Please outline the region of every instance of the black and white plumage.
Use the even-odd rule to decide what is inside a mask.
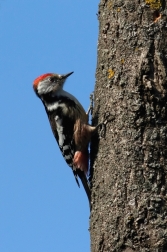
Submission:
[[[88,168],[88,144],[91,138],[92,134],[96,131],[97,127],[93,127],[88,124],[88,116],[82,106],[79,102],[74,96],[67,92],[63,90],[63,86],[67,77],[71,75],[74,72],[70,72],[69,74],[63,75],[54,74],[50,73],[39,76],[33,83],[33,87],[37,95],[42,101],[49,119],[50,124],[54,135],[56,139],[60,149],[67,163],[72,169],[77,182],[79,186],[78,177],[80,178],[87,194],[90,203],[90,191],[86,175]]]

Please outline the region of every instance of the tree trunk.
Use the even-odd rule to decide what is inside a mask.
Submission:
[[[90,224],[91,240],[91,252],[104,252],[120,251],[129,252],[134,251],[153,252],[167,251],[167,204],[166,200],[167,186],[167,73],[167,8],[165,0],[100,0],[98,16],[100,24],[98,50],[98,59],[96,77],[94,119],[94,124],[101,121],[109,114],[109,120],[106,126],[105,135],[97,140],[97,135],[92,142],[91,158],[93,168],[92,189],[92,207]]]

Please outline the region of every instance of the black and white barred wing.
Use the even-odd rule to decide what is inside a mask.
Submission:
[[[63,127],[64,123],[62,123],[62,119],[58,118],[58,116],[57,115],[55,119],[56,123],[56,134],[54,134],[57,141],[60,149],[65,160],[68,165],[72,168],[75,179],[79,187],[80,187],[78,179],[78,175],[81,179],[80,173],[85,173],[77,169],[75,169],[73,165],[73,160],[75,152],[75,146],[73,136],[71,133],[72,132],[70,128],[71,125],[68,126],[70,127]]]
[[[73,135],[70,133],[74,131],[70,131],[71,125],[65,125],[62,119],[57,115],[55,116],[56,130],[56,134],[54,134],[58,143],[58,144],[63,156],[65,159],[68,165],[71,167],[73,166],[73,159],[75,151],[74,146]]]

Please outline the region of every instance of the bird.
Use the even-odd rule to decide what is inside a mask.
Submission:
[[[96,126],[91,126],[88,122],[88,115],[90,110],[86,113],[83,107],[76,97],[64,90],[64,85],[68,77],[74,73],[70,72],[66,74],[62,74],[50,73],[43,74],[36,78],[33,83],[33,88],[37,96],[39,97],[43,104],[48,117],[53,134],[57,142],[61,152],[66,162],[71,168],[77,183],[79,187],[78,176],[82,183],[86,193],[89,201],[89,205],[91,205],[91,192],[89,184],[87,177],[89,157],[88,146],[92,136],[97,130],[100,124]]]

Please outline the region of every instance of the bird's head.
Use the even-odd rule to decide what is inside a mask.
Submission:
[[[63,88],[64,83],[68,76],[69,76],[74,72],[70,72],[70,73],[62,75],[50,73],[44,74],[35,79],[33,83],[33,87],[36,94],[40,97],[44,95],[51,94],[51,95],[58,94]]]

